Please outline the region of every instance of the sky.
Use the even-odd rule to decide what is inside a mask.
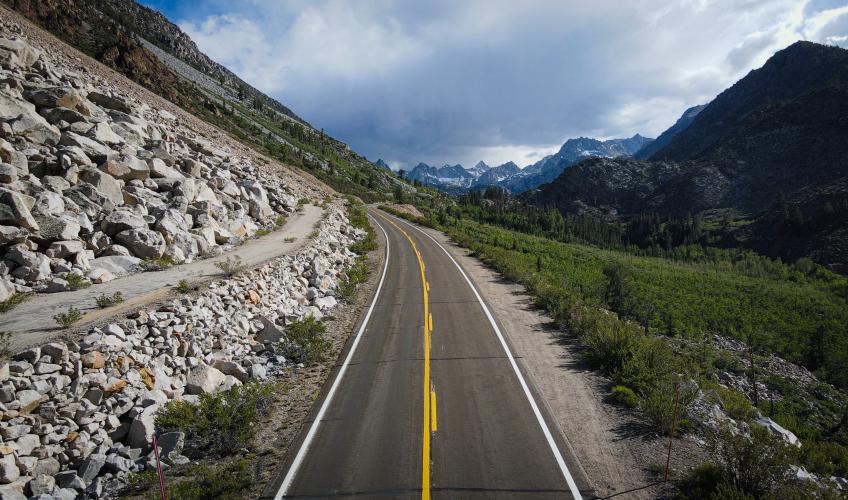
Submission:
[[[382,158],[394,168],[408,168],[422,161],[434,165],[461,163],[469,167],[481,159],[494,166],[511,160],[523,167],[555,152],[567,138],[584,136],[604,139],[639,134],[653,138],[674,123],[686,108],[709,101],[776,52],[800,39],[848,47],[848,0],[595,0],[591,2],[556,0],[243,0],[141,0],[145,4],[159,10],[191,36],[201,50],[257,88],[279,100],[317,128],[322,128],[372,160]]]

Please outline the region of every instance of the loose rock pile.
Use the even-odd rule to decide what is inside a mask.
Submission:
[[[281,352],[288,347],[284,329],[291,321],[311,315],[318,319],[336,304],[334,289],[356,257],[347,247],[365,234],[349,225],[340,205],[331,205],[313,242],[295,255],[281,257],[258,269],[233,278],[211,283],[204,292],[172,301],[158,308],[138,310],[124,320],[89,330],[78,342],[56,342],[21,352],[0,366],[0,484],[0,498],[15,498],[16,491],[42,498],[98,498],[126,480],[128,473],[154,466],[151,448],[155,415],[162,405],[173,399],[196,400],[199,394],[224,390],[253,379],[263,380],[292,367]],[[180,454],[185,437],[177,432],[158,437],[165,466],[184,463],[189,459]]]
[[[124,95],[84,69],[29,45],[25,39],[11,35],[15,25],[2,25],[0,32],[0,257],[0,302],[17,292],[56,292],[69,289],[69,272],[96,283],[137,270],[143,259],[180,263],[215,254],[244,240],[263,228],[271,228],[279,216],[293,212],[300,197],[308,195],[307,186],[286,186],[272,173],[251,164],[247,157],[234,155],[210,143],[165,109],[159,110]]]

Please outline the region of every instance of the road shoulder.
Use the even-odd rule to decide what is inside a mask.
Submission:
[[[531,386],[535,387],[561,435],[576,456],[591,485],[602,497],[638,488],[650,482],[643,466],[644,461],[636,459],[636,454],[644,452],[630,442],[638,438],[623,436],[630,419],[615,407],[603,401],[607,392],[605,380],[584,367],[580,360],[575,346],[570,344],[559,336],[551,318],[534,306],[532,298],[521,285],[506,281],[499,274],[471,256],[467,250],[456,245],[443,233],[426,228],[421,228],[443,245],[464,269],[492,310],[503,330]],[[627,493],[629,498],[652,498],[651,489]]]

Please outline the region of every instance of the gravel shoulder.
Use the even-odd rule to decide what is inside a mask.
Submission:
[[[240,256],[246,268],[254,268],[273,258],[296,252],[308,243],[310,235],[324,211],[319,207],[309,205],[304,207],[304,211],[289,218],[283,228],[265,236],[251,240],[218,257],[175,266],[161,271],[131,274],[106,283],[75,291],[37,295],[7,313],[0,314],[0,331],[11,332],[10,348],[15,351],[34,345],[48,342],[51,338],[73,332],[59,329],[53,319],[54,315],[73,306],[85,313],[83,319],[75,326],[73,331],[86,329],[94,323],[160,299],[183,278],[193,285],[221,275],[215,264],[232,256]],[[99,310],[94,299],[101,294],[112,295],[119,290],[126,301],[120,305]],[[295,241],[285,241],[293,237]]]
[[[605,401],[610,391],[610,382],[587,367],[580,360],[578,348],[567,336],[563,337],[551,318],[543,311],[534,306],[533,299],[522,286],[505,280],[495,271],[487,267],[440,232],[419,226],[443,245],[466,271],[494,313],[526,375],[530,378],[565,440],[577,457],[584,472],[600,497],[615,495],[630,499],[654,499],[661,491],[659,487],[642,488],[659,480],[647,471],[652,465],[665,463],[667,438],[646,432],[634,414]],[[694,443],[686,439],[675,439],[672,468],[685,467],[699,451]]]

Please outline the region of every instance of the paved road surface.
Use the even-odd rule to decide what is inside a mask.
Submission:
[[[125,276],[104,284],[91,286],[85,289],[75,291],[37,295],[7,313],[0,313],[0,331],[12,332],[10,347],[13,350],[42,342],[61,333],[52,317],[56,314],[74,306],[87,314],[78,326],[82,326],[100,318],[113,315],[153,300],[183,279],[191,283],[203,280],[222,273],[214,264],[230,255],[239,255],[247,267],[255,267],[272,258],[297,251],[308,241],[308,237],[324,212],[321,208],[309,205],[305,207],[304,212],[292,215],[282,229],[260,238],[251,240],[222,256],[173,267],[162,271],[142,273]],[[102,294],[111,295],[119,290],[126,299],[122,306],[99,310],[94,299]],[[294,242],[283,241],[290,237],[296,237]]]
[[[405,222],[372,209],[371,214],[386,232],[390,256],[371,311],[366,314],[332,381],[288,455],[284,475],[266,491],[267,498],[311,498],[518,498],[549,499],[578,498],[588,490],[585,478],[577,476],[574,458],[566,454],[561,437],[549,431],[543,405],[540,411],[534,391],[524,383],[519,360],[513,360],[476,292],[451,258],[435,241]],[[425,319],[432,316],[432,331]]]

